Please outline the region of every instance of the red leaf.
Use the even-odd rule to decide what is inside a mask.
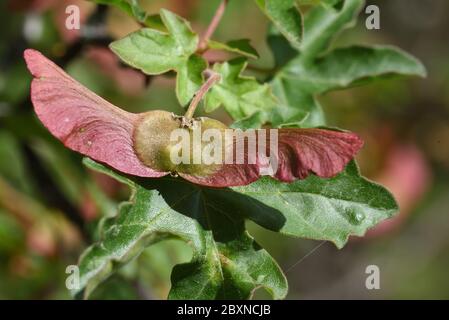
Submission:
[[[363,146],[363,142],[359,136],[353,133],[321,129],[290,129],[280,129],[278,132],[279,138],[278,169],[274,177],[280,181],[289,182],[299,179],[305,179],[311,172],[320,177],[327,178],[333,177],[342,171],[349,162]]]
[[[163,172],[158,172],[143,165],[137,157],[133,148],[132,134],[138,115],[127,112],[111,104],[84,87],[69,76],[60,68],[37,51],[28,48],[24,54],[28,68],[34,77],[31,87],[31,97],[37,116],[53,135],[60,140],[69,148],[127,174],[145,177],[160,177],[167,174]]]
[[[278,129],[278,137],[277,170],[272,178],[285,182],[292,182],[298,179],[304,179],[312,173],[320,177],[327,178],[333,177],[342,171],[348,163],[363,146],[363,141],[354,133],[320,129]],[[260,176],[262,162],[259,156],[256,164],[240,164],[224,165],[214,174],[206,176],[193,176],[180,173],[182,177],[194,183],[214,187],[226,187],[247,185],[257,180]],[[270,138],[267,132],[265,144],[267,150],[266,155],[270,155]],[[244,159],[247,159],[247,148]]]

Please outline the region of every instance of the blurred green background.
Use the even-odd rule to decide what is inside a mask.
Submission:
[[[428,299],[449,298],[449,110],[449,4],[447,0],[378,0],[367,3],[379,5],[381,13],[381,30],[365,29],[366,14],[362,12],[357,27],[344,33],[333,46],[342,46],[352,43],[396,45],[418,57],[428,67],[428,79],[395,79],[326,95],[320,99],[327,114],[329,124],[358,132],[367,143],[358,158],[363,174],[387,186],[394,194],[402,208],[399,215],[370,231],[366,237],[354,239],[342,250],[337,250],[332,244],[300,239],[289,239],[249,224],[252,234],[278,261],[288,277],[290,288],[288,299],[338,298],[385,299],[419,298]],[[116,9],[100,6],[81,0],[2,0],[0,4],[0,208],[0,299],[69,299],[70,295],[65,286],[67,265],[76,264],[81,251],[98,238],[96,225],[101,217],[114,214],[117,203],[127,198],[128,190],[111,179],[89,171],[81,165],[81,156],[66,149],[43,128],[34,115],[29,98],[30,78],[22,57],[23,50],[30,47],[40,50],[89,88],[122,108],[135,112],[162,109],[181,112],[174,93],[174,80],[171,76],[149,78],[121,64],[106,47],[112,40],[123,36],[139,27],[131,18]],[[171,266],[191,259],[189,246],[177,241],[168,241],[153,246],[101,286],[93,296],[99,299],[162,299],[168,294]],[[250,38],[262,58],[253,63],[254,75],[263,81],[264,69],[272,67],[273,59],[265,41],[268,23],[252,0],[232,0],[215,35],[216,39]],[[155,13],[163,6],[189,19],[197,32],[203,31],[218,5],[219,0],[141,0],[141,4],[149,13]],[[80,6],[83,25],[80,31],[69,31],[64,28],[65,8],[72,3]],[[366,268],[375,264],[380,268],[381,290],[366,290]],[[223,110],[211,115],[224,121],[230,120]],[[219,53],[211,53],[210,59],[222,58]],[[256,297],[268,297],[262,291]]]

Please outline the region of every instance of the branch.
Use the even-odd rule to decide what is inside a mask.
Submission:
[[[198,47],[198,51],[201,53],[206,51],[207,50],[208,42],[211,37],[215,31],[219,24],[225,11],[227,4],[229,0],[222,0],[221,4],[220,4],[215,13],[206,31],[202,37]]]

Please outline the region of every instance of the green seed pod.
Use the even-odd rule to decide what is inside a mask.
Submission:
[[[147,166],[155,169],[159,171],[183,173],[199,176],[203,176],[211,174],[220,168],[222,163],[205,163],[203,156],[205,151],[215,150],[215,152],[221,152],[220,160],[225,158],[224,154],[226,149],[224,136],[227,126],[219,121],[205,117],[191,120],[187,127],[184,123],[189,122],[181,117],[174,116],[173,114],[165,111],[152,111],[141,115],[134,131],[134,149],[139,159]],[[214,128],[215,138],[203,141],[204,132]],[[174,161],[174,158],[183,158],[184,161]]]

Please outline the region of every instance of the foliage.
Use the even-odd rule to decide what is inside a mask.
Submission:
[[[168,238],[182,239],[193,248],[193,256],[190,262],[178,265],[172,271],[169,299],[249,299],[256,288],[263,287],[276,299],[284,298],[288,290],[286,280],[276,262],[246,231],[245,220],[249,219],[270,230],[292,236],[332,241],[341,249],[351,235],[363,236],[367,229],[397,212],[396,202],[386,189],[361,177],[357,165],[353,162],[339,175],[330,179],[322,179],[315,176],[289,184],[265,178],[248,186],[228,189],[214,189],[196,186],[178,179],[168,178],[143,180],[120,175],[86,158],[85,163],[88,167],[111,176],[131,188],[132,195],[129,201],[121,204],[116,215],[104,219],[101,225],[101,240],[85,251],[80,260],[82,290],[77,295],[87,298],[99,284],[138,255],[149,245]],[[247,58],[255,59],[259,56],[246,40],[229,41],[225,44],[208,39],[208,48],[224,50],[244,57],[216,63],[211,68],[221,75],[221,81],[207,94],[203,107],[208,112],[223,106],[240,127],[258,127],[268,122],[277,127],[291,126],[310,127],[325,125],[325,117],[316,96],[331,90],[338,90],[367,83],[391,75],[425,75],[424,67],[413,57],[395,48],[354,46],[343,48],[332,48],[331,43],[341,31],[353,25],[365,1],[360,0],[324,1],[318,3],[303,16],[295,1],[255,0],[258,6],[274,25],[267,38],[273,50],[277,65],[266,82],[261,83],[255,78],[243,75],[248,66]],[[187,104],[204,81],[202,73],[210,65],[198,49],[200,39],[186,20],[166,10],[162,10],[160,16],[166,31],[144,28],[111,44],[111,49],[126,63],[150,75],[161,74],[173,70],[177,72],[176,91],[179,102],[183,106]],[[122,1],[96,1],[114,4],[129,12],[129,7]],[[131,7],[138,21],[143,22],[142,14]],[[288,55],[279,54],[280,46],[287,48]]]

